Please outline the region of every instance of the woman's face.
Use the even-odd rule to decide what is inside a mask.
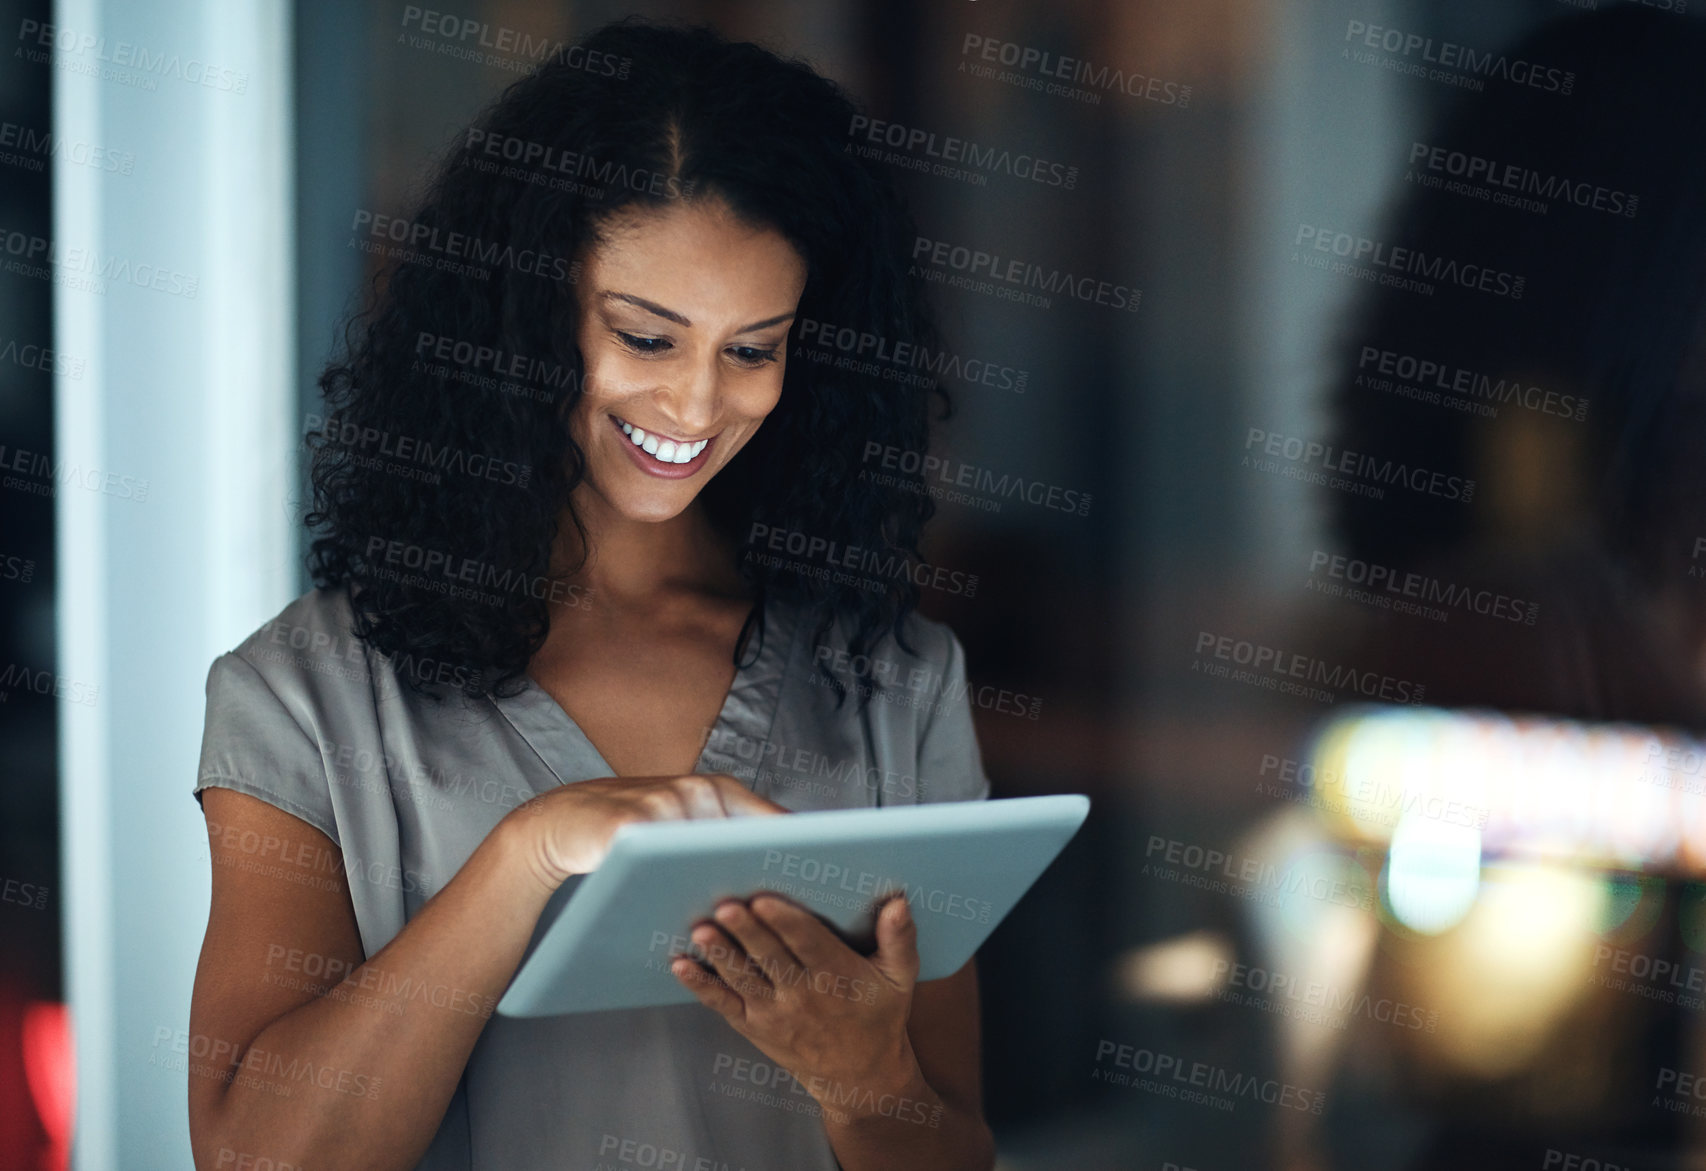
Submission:
[[[788,331],[807,278],[805,260],[779,233],[742,222],[721,201],[705,200],[625,213],[603,225],[602,240],[584,253],[577,288],[577,340],[585,374],[584,391],[569,418],[570,433],[587,458],[583,489],[595,493],[620,517],[656,522],[676,517],[753,436],[781,397]]]

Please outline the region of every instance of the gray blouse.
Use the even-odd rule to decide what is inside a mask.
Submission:
[[[426,659],[398,662],[371,651],[353,636],[346,593],[314,591],[298,599],[210,668],[197,793],[211,785],[249,793],[310,823],[339,845],[365,955],[376,954],[453,874],[510,808],[559,784],[614,775],[583,732],[549,694],[531,682],[513,698],[471,700],[452,688],[437,702],[402,685],[398,669],[449,679],[450,668]],[[709,1008],[694,1004],[534,1019],[490,1015],[420,1169],[424,1171],[565,1171],[837,1171],[813,1098]],[[848,657],[844,622],[814,647],[814,620],[792,607],[773,603],[756,657],[749,646],[695,770],[727,773],[791,811],[985,799],[989,792],[967,698],[963,647],[946,625],[913,614],[907,627],[912,656],[887,635],[867,660]],[[251,864],[298,882],[317,866],[306,843],[258,843]],[[316,964],[288,953],[268,959],[278,978],[314,982]],[[833,691],[813,668],[822,660],[850,690],[838,712]],[[860,714],[856,701],[874,678],[885,683]],[[408,1087],[384,1085],[372,1093],[408,1094]]]

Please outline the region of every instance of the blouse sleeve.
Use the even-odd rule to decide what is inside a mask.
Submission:
[[[920,803],[983,800],[989,797],[990,784],[984,770],[973,723],[963,647],[954,632],[942,625],[948,647],[941,673],[941,686],[933,704],[925,709],[919,731],[917,771]]]
[[[193,791],[199,806],[203,788],[220,787],[247,793],[296,816],[325,833],[334,843],[339,841],[328,779],[317,742],[254,666],[235,651],[217,657],[210,669],[206,686],[207,707],[197,782]]]

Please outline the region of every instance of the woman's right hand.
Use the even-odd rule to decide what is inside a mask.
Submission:
[[[786,813],[790,810],[754,793],[733,775],[715,773],[668,776],[597,778],[565,784],[529,800],[505,817],[524,827],[530,865],[536,876],[553,891],[571,875],[591,872],[603,861],[616,830],[628,822],[718,818]]]

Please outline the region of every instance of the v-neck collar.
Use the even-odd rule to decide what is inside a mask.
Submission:
[[[794,606],[771,603],[766,605],[764,640],[752,661],[738,664],[734,677],[694,767],[694,772],[708,772],[706,760],[722,732],[763,743],[768,740],[777,709],[782,683],[800,627]],[[593,762],[594,776],[613,777],[617,774],[584,731],[554,697],[529,676],[524,676],[524,689],[513,696],[491,699],[496,707],[545,764],[559,784],[584,778],[573,762],[580,760]]]

